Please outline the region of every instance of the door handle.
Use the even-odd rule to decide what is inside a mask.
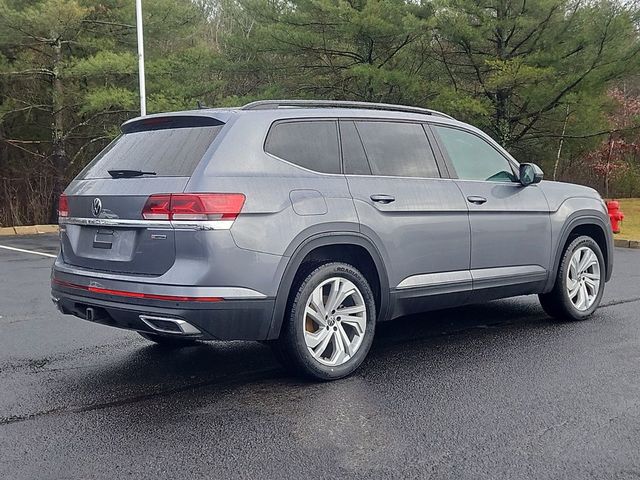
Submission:
[[[485,203],[486,203],[487,199],[483,197],[479,196],[468,196],[467,199],[469,202],[474,204],[481,205]]]
[[[383,204],[387,204],[395,201],[395,197],[391,195],[381,194],[375,194],[370,196],[370,199],[374,202],[375,202]]]

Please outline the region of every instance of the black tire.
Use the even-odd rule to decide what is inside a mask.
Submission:
[[[599,306],[604,291],[605,281],[605,266],[603,254],[598,244],[591,237],[585,236],[581,236],[574,239],[567,247],[563,253],[557,273],[554,286],[552,291],[548,293],[539,295],[539,299],[542,307],[547,314],[556,320],[565,321],[577,321],[584,320],[591,316]],[[570,299],[567,290],[567,273],[573,253],[581,247],[587,247],[591,249],[596,256],[598,260],[600,268],[600,283],[599,290],[593,303],[588,309],[582,311],[577,309]]]
[[[334,380],[347,376],[358,368],[368,353],[372,343],[375,332],[376,314],[376,307],[374,297],[370,285],[362,274],[353,266],[345,263],[337,262],[330,262],[304,270],[292,287],[290,302],[283,323],[283,328],[278,342],[274,345],[276,357],[286,368],[310,378],[323,381]],[[364,301],[366,313],[366,325],[361,343],[355,354],[344,363],[336,366],[325,365],[313,358],[306,345],[304,337],[306,304],[309,297],[320,284],[333,277],[339,277],[347,279],[355,285],[360,292]]]
[[[172,348],[177,348],[196,345],[198,342],[195,338],[185,338],[175,337],[144,332],[138,332],[142,337],[159,345]]]

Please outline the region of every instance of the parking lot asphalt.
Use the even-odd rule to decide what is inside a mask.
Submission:
[[[179,478],[369,478],[534,479],[553,478],[638,479],[640,473],[640,250],[616,249],[614,278],[607,286],[602,308],[590,320],[578,323],[554,323],[547,318],[534,297],[523,297],[409,317],[380,325],[370,356],[353,376],[333,383],[312,383],[290,376],[277,364],[268,347],[256,342],[210,342],[172,352],[151,344],[134,333],[93,324],[57,313],[49,298],[50,257],[0,248],[0,479]],[[0,238],[0,245],[52,254],[57,252],[57,236]]]

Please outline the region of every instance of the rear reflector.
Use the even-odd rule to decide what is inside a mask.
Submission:
[[[143,218],[152,220],[199,221],[214,220],[235,220],[242,209],[246,197],[239,193],[205,193],[203,194],[154,194],[149,197],[142,211]]]
[[[61,194],[59,198],[58,207],[58,216],[61,217],[68,217],[69,215],[68,197],[64,194]]]
[[[93,293],[133,298],[180,302],[217,302],[225,300],[220,297],[201,297],[185,296],[163,295],[126,291],[109,289],[99,287],[80,285],[56,279],[52,279],[52,283],[63,287],[81,290]]]

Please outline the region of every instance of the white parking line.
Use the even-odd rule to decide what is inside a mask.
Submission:
[[[29,250],[22,249],[8,246],[0,245],[0,249],[4,249],[18,252],[27,253],[53,258],[57,258],[57,255],[46,253]]]

